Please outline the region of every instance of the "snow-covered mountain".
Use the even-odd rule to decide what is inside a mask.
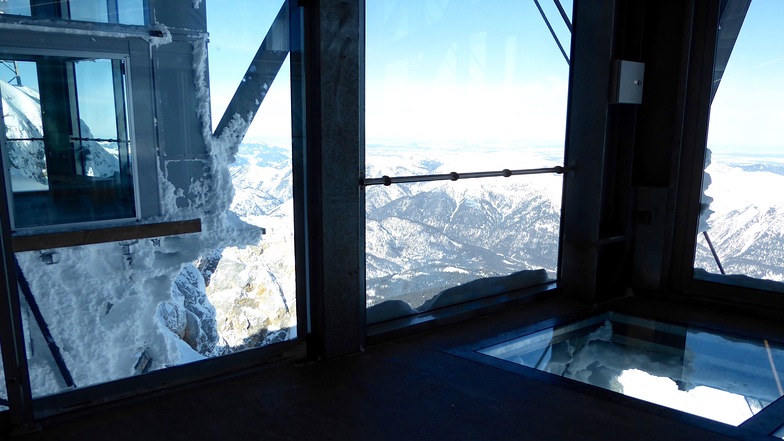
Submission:
[[[708,234],[727,274],[743,275],[775,281],[784,281],[784,193],[777,190],[784,187],[784,158],[772,157],[748,157],[733,155],[714,155],[708,170],[712,181],[705,194],[713,198],[710,208],[713,212],[708,219]],[[704,238],[700,235],[696,252],[695,266],[714,274],[720,272]]]
[[[416,309],[441,291],[479,278],[501,276],[524,270],[543,269],[553,278],[556,272],[562,178],[551,174],[503,178],[487,178],[369,187],[366,192],[367,225],[366,229],[368,306],[392,299],[401,299]],[[505,151],[466,152],[461,154],[425,150],[410,156],[386,149],[379,154],[368,154],[367,176],[372,177],[474,172],[503,169],[550,167],[559,163],[556,158],[538,153],[512,153]]]

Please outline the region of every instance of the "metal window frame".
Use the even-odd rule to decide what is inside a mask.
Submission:
[[[101,59],[113,61],[118,60],[126,64],[125,79],[122,86],[124,115],[115,115],[118,120],[123,117],[130,149],[129,162],[134,198],[134,217],[79,222],[75,223],[57,223],[40,226],[22,227],[17,227],[14,222],[13,207],[14,202],[10,174],[5,177],[5,189],[9,203],[11,219],[11,228],[14,233],[28,234],[42,231],[63,230],[71,230],[83,228],[97,228],[109,226],[134,223],[143,218],[158,213],[144,213],[142,209],[142,200],[147,192],[142,195],[140,181],[150,181],[151,177],[146,174],[143,180],[139,175],[140,171],[137,159],[137,147],[134,120],[134,114],[133,95],[133,80],[130,73],[133,65],[130,53],[112,50],[107,52],[83,51],[76,49],[64,49],[60,48],[48,49],[37,47],[25,47],[21,41],[19,46],[11,48],[2,45],[2,37],[0,37],[0,56],[23,57],[27,56],[36,57],[42,57],[53,56],[65,58],[86,59]],[[81,127],[76,127],[79,117],[77,109],[78,92],[76,88],[75,78],[69,78],[69,88],[72,95],[68,104],[72,115],[65,123],[73,126],[77,133],[81,134]],[[75,75],[75,65],[71,65],[67,73],[70,77]],[[2,153],[4,164],[8,161],[8,151],[4,148]],[[0,135],[0,142],[5,143],[5,129]],[[153,181],[157,186],[157,174]],[[115,97],[115,106],[119,105]]]
[[[775,316],[784,310],[784,295],[765,290],[762,283],[757,288],[696,279],[694,275],[694,255],[697,243],[700,202],[704,172],[704,164],[707,148],[708,124],[712,101],[732,49],[727,47],[728,39],[734,41],[740,31],[740,24],[732,14],[738,15],[738,8],[746,12],[749,2],[745,0],[735,1],[720,0],[707,3],[702,9],[695,7],[695,21],[692,44],[694,49],[689,60],[689,74],[686,80],[691,93],[685,93],[685,113],[675,214],[675,227],[672,234],[671,272],[666,287],[674,298],[690,301],[738,306],[763,316]],[[731,14],[731,26],[721,26],[721,21],[727,11]],[[734,33],[730,36],[722,35],[721,31]]]

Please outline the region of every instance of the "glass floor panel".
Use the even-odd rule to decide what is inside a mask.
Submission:
[[[688,327],[609,312],[582,321],[546,329],[482,349],[477,352],[529,367],[721,422],[737,426],[783,395],[781,379],[784,375],[784,346],[765,340],[746,338],[693,327]]]

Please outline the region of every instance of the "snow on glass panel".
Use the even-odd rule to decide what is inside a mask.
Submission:
[[[778,55],[784,46],[784,29],[775,18],[784,14],[784,3],[774,0],[756,0],[751,3],[712,102],[708,140],[708,157],[703,182],[704,194],[694,266],[696,278],[750,286],[784,292],[784,263],[784,193],[777,190],[784,187],[784,127],[781,123],[780,105],[784,100],[784,88],[778,80],[784,76],[784,62]]]
[[[736,426],[753,416],[784,394],[780,380],[784,375],[784,346],[771,341],[726,334],[704,329],[677,325],[615,313],[607,313],[575,323],[549,328],[479,350],[480,353],[689,413]]]
[[[133,218],[136,210],[132,179],[131,148],[128,136],[125,104],[126,96],[122,60],[100,59],[78,59],[67,57],[38,57],[0,60],[0,64],[13,74],[10,79],[1,81],[3,117],[5,129],[3,154],[9,169],[7,178],[12,196],[12,219],[15,228],[20,228]]]
[[[210,174],[203,180],[194,180],[184,189],[176,188],[162,177],[160,222],[201,218],[201,233],[20,253],[15,254],[29,290],[22,289],[22,313],[33,392],[36,397],[114,380],[286,341],[297,337],[291,162],[290,90],[287,63],[272,84],[245,137],[238,145],[233,132],[224,138],[212,137],[206,107],[212,104],[213,120],[219,119],[264,38],[267,28],[284,3],[215,0],[201,3],[207,10],[210,26],[209,61],[200,50],[194,51],[192,68],[196,78],[209,78],[210,90],[193,89],[201,97],[218,97],[211,102],[201,101],[199,110],[209,146]],[[82,138],[89,132],[106,151],[123,147],[126,140],[119,125],[103,124],[104,114],[122,108],[122,102],[110,99],[117,81],[94,82],[86,79],[116,71],[114,60],[95,60],[74,69],[74,88],[95,87],[95,94],[79,94],[75,107],[90,109],[81,117]],[[181,204],[183,193],[199,204]],[[113,137],[113,145],[103,141]],[[206,161],[199,155],[198,165]]]
[[[31,0],[1,0],[0,5],[0,14],[4,14],[52,18],[53,15],[59,18],[102,23],[116,23],[134,25],[143,25],[147,23],[147,0],[64,0],[58,8],[55,1],[37,5],[38,10],[31,6]]]
[[[535,3],[512,0],[471,1],[453,0],[384,0],[367,2],[366,91],[366,177],[371,178],[526,169],[562,165],[568,84],[571,1],[543,2],[541,14]],[[465,181],[366,187],[367,233],[367,299],[369,323],[424,310],[442,290],[442,301],[461,285],[478,298],[544,282],[556,277],[561,179],[547,174],[530,177],[486,178]],[[484,278],[486,287],[479,289],[467,282]],[[548,21],[557,36],[548,31]]]

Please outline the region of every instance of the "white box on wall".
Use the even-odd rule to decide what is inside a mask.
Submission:
[[[613,83],[611,99],[611,103],[630,104],[642,104],[644,70],[644,63],[624,60],[615,60],[613,63]]]

